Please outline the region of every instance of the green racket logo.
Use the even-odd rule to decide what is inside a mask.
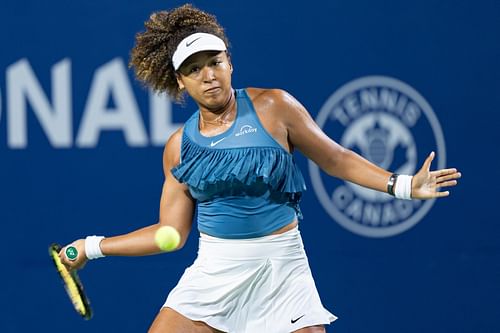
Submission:
[[[66,248],[65,253],[67,258],[72,261],[76,260],[76,259],[78,256],[78,251],[74,246],[70,246]]]

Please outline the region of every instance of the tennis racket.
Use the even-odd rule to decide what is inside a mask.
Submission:
[[[75,309],[85,320],[89,320],[92,316],[92,312],[89,300],[84,291],[83,286],[77,274],[76,270],[68,270],[61,261],[59,257],[59,253],[62,247],[58,244],[52,244],[49,248],[49,254],[63,282],[66,291]]]

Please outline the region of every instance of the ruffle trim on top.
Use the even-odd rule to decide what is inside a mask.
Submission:
[[[305,182],[300,170],[293,160],[293,156],[281,148],[273,147],[249,147],[218,149],[203,147],[195,143],[184,133],[182,142],[181,155],[181,163],[171,170],[172,174],[179,182],[184,183],[198,191],[203,191],[209,186],[219,182],[228,182],[236,180],[246,185],[250,185],[258,179],[270,186],[272,190],[287,194],[292,202],[298,202],[302,193],[306,188]]]

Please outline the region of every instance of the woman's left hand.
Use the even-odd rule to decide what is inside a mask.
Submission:
[[[414,176],[412,180],[412,184],[411,197],[415,199],[430,199],[434,198],[445,197],[449,195],[449,191],[440,191],[441,188],[453,186],[457,185],[457,179],[461,177],[461,173],[454,168],[437,170],[435,171],[430,171],[430,166],[435,156],[433,151],[427,158],[419,171]]]

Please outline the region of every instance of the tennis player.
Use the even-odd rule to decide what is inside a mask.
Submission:
[[[296,148],[320,166],[327,174],[404,199],[429,199],[447,196],[449,192],[438,189],[456,185],[460,173],[455,169],[429,170],[435,153],[430,154],[416,175],[396,175],[377,166],[333,141],[318,127],[303,106],[284,90],[255,88],[233,89],[231,82],[233,68],[228,50],[228,38],[214,16],[188,5],[168,11],[154,13],[145,24],[146,30],[137,35],[131,58],[137,77],[158,92],[165,92],[178,101],[187,93],[199,107],[181,129],[171,136],[166,145],[163,157],[165,180],[161,197],[159,223],[119,236],[106,238],[93,236],[73,242],[80,255],[72,262],[61,253],[61,258],[68,267],[78,270],[87,260],[112,255],[147,255],[161,252],[154,241],[154,233],[161,225],[171,225],[180,231],[182,247],[191,229],[195,206],[198,210],[197,226],[200,234],[198,257],[170,293],[150,329],[150,333],[246,332],[255,333],[322,332],[336,317],[323,307],[310,270],[297,223],[302,217],[298,203],[305,188],[304,179],[291,154]]]

